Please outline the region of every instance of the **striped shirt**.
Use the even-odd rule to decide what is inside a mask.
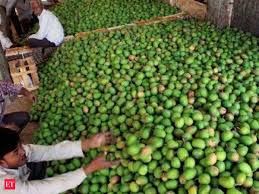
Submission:
[[[13,83],[5,81],[0,81],[0,123],[1,125],[2,121],[6,105],[6,98],[9,96],[17,96],[19,94],[22,87],[23,86],[18,85],[14,85]]]

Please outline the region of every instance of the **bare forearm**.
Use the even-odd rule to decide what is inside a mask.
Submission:
[[[91,140],[90,139],[86,139],[82,141],[81,142],[81,146],[83,151],[85,152],[89,150],[90,148],[91,150]]]
[[[102,156],[99,156],[93,160],[88,165],[83,167],[83,169],[85,174],[88,175],[97,171],[107,168],[111,168],[111,167],[119,164],[121,162],[117,160],[113,161],[107,161],[104,155],[100,155]]]
[[[87,166],[83,167],[83,169],[86,175],[88,175],[94,172],[95,171],[92,166]]]
[[[83,152],[84,151],[88,151],[90,149],[96,148],[107,145],[115,143],[116,138],[109,132],[105,132],[103,133],[99,133],[87,139],[83,140],[82,140],[81,144]]]

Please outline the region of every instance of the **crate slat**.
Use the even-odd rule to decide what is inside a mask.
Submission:
[[[154,24],[168,21],[172,21],[176,20],[183,19],[190,17],[189,15],[184,12],[179,12],[179,13],[171,15],[158,17],[149,19],[147,20],[141,20],[135,21],[132,23],[119,26],[116,26],[108,28],[103,28],[90,31],[84,32],[82,32],[76,33],[74,38],[77,39],[83,38],[88,36],[89,34],[97,32],[107,32],[121,29],[126,28],[134,27],[135,26],[150,25]],[[73,38],[69,39],[72,40],[72,39]]]
[[[37,71],[37,67],[32,57],[28,57],[28,58],[14,60],[9,62],[10,73],[14,84],[22,84],[23,86],[24,87],[30,91],[37,89],[38,89],[39,85],[39,79]]]

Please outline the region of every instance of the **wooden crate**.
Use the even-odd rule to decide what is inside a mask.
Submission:
[[[39,85],[39,79],[36,65],[32,57],[27,57],[29,58],[20,59],[12,61],[9,62],[9,67],[11,76],[14,84],[22,84],[23,86],[24,87],[30,91],[38,89]]]
[[[19,47],[7,49],[5,55],[6,59],[9,61],[20,59],[26,58],[32,56],[32,54],[34,51],[34,49],[27,46],[22,46],[24,47]]]

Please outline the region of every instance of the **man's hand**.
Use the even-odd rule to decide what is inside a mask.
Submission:
[[[25,96],[31,100],[31,101],[36,102],[36,97],[33,93],[29,91],[25,88],[23,87],[20,92],[21,95]]]
[[[87,151],[88,149],[97,148],[102,146],[111,144],[115,143],[115,139],[113,135],[109,132],[104,132],[106,133],[99,133],[95,135],[88,139],[84,140],[82,140],[82,149],[83,151]]]
[[[97,171],[107,168],[111,168],[111,167],[119,164],[121,162],[117,160],[115,161],[108,161],[106,160],[104,155],[100,155],[102,156],[99,156],[93,160],[91,162],[88,166],[83,167],[85,174],[88,175]]]

